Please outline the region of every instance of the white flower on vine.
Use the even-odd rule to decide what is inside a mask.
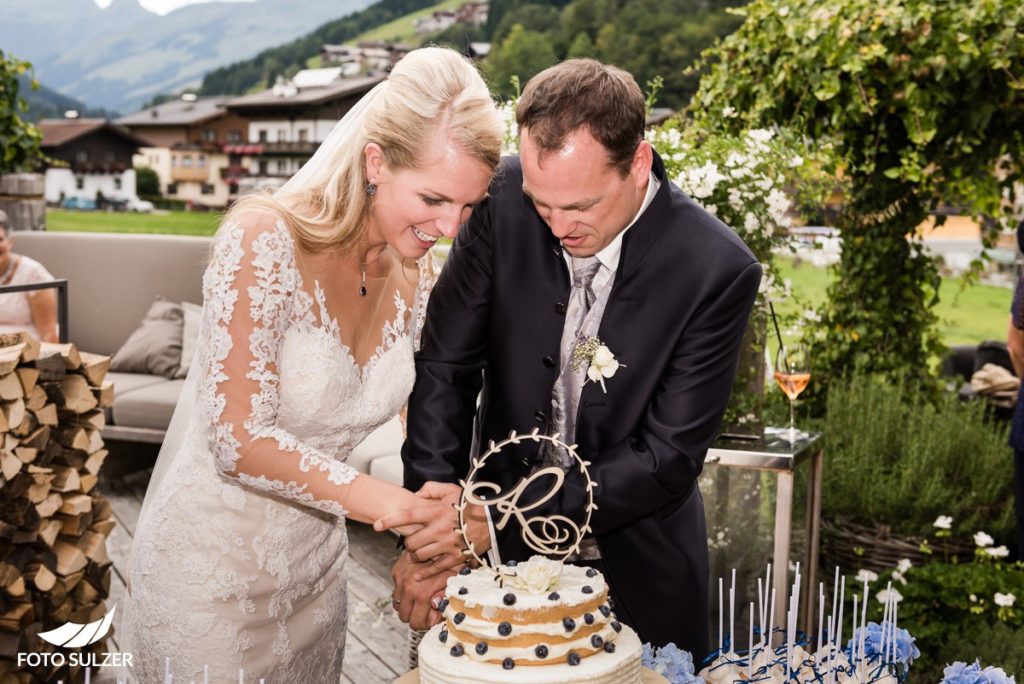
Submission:
[[[782,226],[787,226],[789,222],[787,215],[791,205],[789,198],[785,193],[777,189],[772,189],[769,193],[767,198],[768,210],[770,215],[777,225]]]
[[[721,113],[723,117],[727,118],[731,118],[736,116],[737,112],[735,108],[731,106],[727,106],[723,108]]]
[[[862,568],[857,574],[855,578],[858,582],[862,583],[866,582],[871,583],[877,580],[879,576],[874,572],[867,569]]]
[[[799,168],[804,164],[804,160],[801,156],[797,155],[792,158],[789,163],[790,168]]]
[[[997,546],[999,547],[986,548],[985,552],[988,556],[996,558],[1006,558],[1009,554],[1008,548],[1004,545]]]
[[[751,212],[747,212],[744,218],[744,230],[750,233],[754,233],[760,225],[760,223],[755,215]]]
[[[740,190],[736,188],[730,188],[728,192],[728,199],[730,207],[733,211],[740,212],[744,208],[744,204],[742,194]]]
[[[1002,594],[1004,593],[995,592],[994,601],[997,606],[1009,608],[1014,605],[1016,598],[1014,594],[1010,593]]]
[[[818,312],[813,309],[806,309],[802,314],[802,318],[808,322],[817,323],[821,322],[821,317]]]
[[[753,129],[748,132],[748,136],[757,143],[766,143],[772,140],[775,134],[773,130],[769,129]]]
[[[952,516],[945,515],[941,515],[933,522],[933,526],[939,529],[944,530],[950,530],[952,525],[953,520]]]
[[[989,535],[982,531],[976,532],[973,538],[976,545],[983,548],[990,546],[994,543],[994,539]]]

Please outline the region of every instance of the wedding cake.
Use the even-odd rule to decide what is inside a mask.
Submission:
[[[570,565],[534,555],[529,561],[492,568],[467,569],[449,579],[441,609],[443,620],[424,636],[419,647],[420,684],[576,684],[636,684],[641,681],[641,644],[636,632],[616,620],[604,577],[595,569]]]

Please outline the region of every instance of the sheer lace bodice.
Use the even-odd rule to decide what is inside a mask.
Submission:
[[[316,277],[304,282],[291,236],[282,222],[262,218],[225,225],[218,234],[204,281],[204,309],[197,355],[197,377],[188,382],[195,395],[183,398],[178,410],[190,411],[166,473],[151,485],[135,537],[131,573],[131,605],[126,623],[142,682],[162,677],[165,658],[170,658],[176,679],[201,676],[203,664],[237,682],[239,668],[270,681],[337,681],[346,627],[344,568],[348,550],[343,518],[344,488],[358,473],[344,462],[349,451],[372,431],[395,415],[408,397],[415,376],[412,355],[430,285],[425,274],[403,294],[401,287],[382,294],[387,304],[375,350],[361,366],[342,336],[346,321],[331,314],[324,288]]]

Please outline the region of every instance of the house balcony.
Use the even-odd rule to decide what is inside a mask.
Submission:
[[[319,143],[306,141],[292,141],[288,142],[258,143],[263,149],[262,156],[312,156],[319,146]]]
[[[180,166],[172,168],[170,174],[172,182],[208,182],[210,175],[209,169],[206,167],[197,167],[185,168]]]

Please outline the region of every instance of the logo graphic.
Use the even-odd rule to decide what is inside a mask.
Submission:
[[[86,624],[81,624],[69,622],[55,629],[37,634],[41,639],[53,645],[68,648],[76,648],[93,644],[106,636],[110,629],[116,609],[116,603],[111,611],[100,620]]]

